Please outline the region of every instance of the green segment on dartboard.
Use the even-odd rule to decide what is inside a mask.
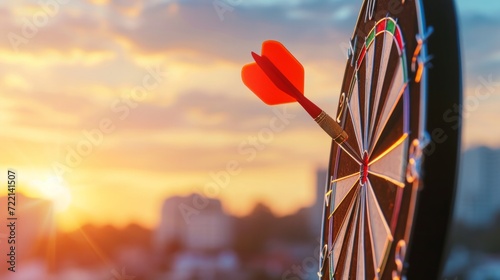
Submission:
[[[370,33],[367,38],[366,42],[365,46],[366,44],[366,48],[368,48],[374,39],[375,37],[375,29],[372,29]]]
[[[405,69],[405,71],[403,71],[404,75],[404,80],[406,84],[409,80],[408,73],[406,66],[407,66],[406,63],[407,63],[405,58],[404,55],[406,53],[403,53],[403,55],[401,57],[403,69]]]
[[[387,20],[386,30],[393,34],[394,34],[396,27],[395,22],[392,20]]]

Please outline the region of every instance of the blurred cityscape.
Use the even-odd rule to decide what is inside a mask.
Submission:
[[[87,225],[76,231],[68,233],[54,231],[50,202],[18,195],[20,208],[17,232],[17,272],[8,272],[3,261],[0,278],[9,280],[48,279],[60,280],[99,279],[113,280],[128,279],[210,280],[227,279],[251,280],[282,279],[286,280],[317,279],[321,215],[326,174],[325,169],[318,169],[316,187],[317,198],[315,204],[286,217],[276,217],[266,205],[258,204],[251,214],[242,218],[233,217],[225,213],[219,200],[207,198],[199,194],[182,197],[171,197],[166,199],[163,205],[160,224],[153,230],[132,224],[124,228]],[[484,147],[467,150],[463,155],[460,176],[460,183],[456,201],[455,220],[450,238],[450,255],[447,261],[443,279],[500,279],[500,195],[499,181],[500,151]],[[10,252],[6,245],[7,231],[0,229],[0,255],[5,256]],[[2,197],[0,205],[6,205],[6,198]]]
[[[500,279],[500,168],[500,149],[494,149],[486,147],[476,147],[462,153],[459,175],[459,184],[456,196],[454,222],[452,226],[450,238],[450,253],[444,271],[443,278],[456,279]]]
[[[17,245],[16,273],[7,271],[9,264],[2,260],[0,279],[16,280],[47,279],[73,280],[104,279],[108,280],[137,279],[201,280],[238,279],[316,279],[318,263],[322,199],[310,208],[302,209],[290,216],[276,217],[265,204],[256,205],[252,213],[244,218],[232,217],[224,212],[220,201],[195,194],[184,197],[170,197],[165,200],[161,212],[161,219],[156,229],[151,230],[135,224],[122,228],[87,225],[76,231],[67,233],[55,231],[51,202],[35,199],[18,194],[18,200]],[[0,255],[5,256],[10,253],[5,240],[9,234],[5,229],[0,229]],[[326,171],[321,169],[318,173],[317,193],[322,197],[326,178]],[[6,205],[8,200],[4,196],[0,201],[0,205]],[[7,220],[4,213],[0,218]]]

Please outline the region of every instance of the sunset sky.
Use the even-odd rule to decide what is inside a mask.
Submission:
[[[316,168],[327,164],[331,141],[297,105],[273,108],[266,106],[243,85],[240,78],[241,67],[251,61],[250,51],[259,51],[262,40],[273,39],[283,42],[304,65],[306,72],[305,93],[328,112],[335,113],[345,62],[345,52],[362,0],[303,1],[237,0],[224,2],[228,9],[223,14],[214,7],[213,1],[191,0],[159,0],[145,1],[123,0],[53,0],[35,1],[19,0],[0,3],[0,97],[0,169],[3,177],[9,167],[19,172],[19,191],[31,196],[54,199],[60,211],[56,217],[61,229],[71,230],[85,223],[123,225],[133,222],[149,227],[157,225],[162,202],[169,196],[196,193],[221,199],[228,213],[239,216],[247,214],[257,202],[267,203],[278,216],[288,214],[313,203]],[[499,147],[500,65],[500,2],[496,0],[458,0],[458,7],[464,63],[465,124],[463,138],[464,148],[480,145]],[[229,168],[235,171],[223,178],[225,187],[210,188]],[[477,98],[478,87],[482,94],[488,93],[486,98]],[[485,81],[495,82],[485,87]]]

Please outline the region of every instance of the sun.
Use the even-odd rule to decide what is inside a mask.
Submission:
[[[69,189],[62,178],[55,176],[49,176],[43,180],[39,180],[32,183],[33,186],[41,197],[47,199],[51,201],[56,212],[62,212],[66,211],[69,207],[71,203],[72,199],[71,193]]]

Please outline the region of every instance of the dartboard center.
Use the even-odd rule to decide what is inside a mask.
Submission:
[[[360,169],[360,180],[363,186],[367,181],[368,171],[369,159],[367,151],[365,151],[363,157],[362,163]]]

